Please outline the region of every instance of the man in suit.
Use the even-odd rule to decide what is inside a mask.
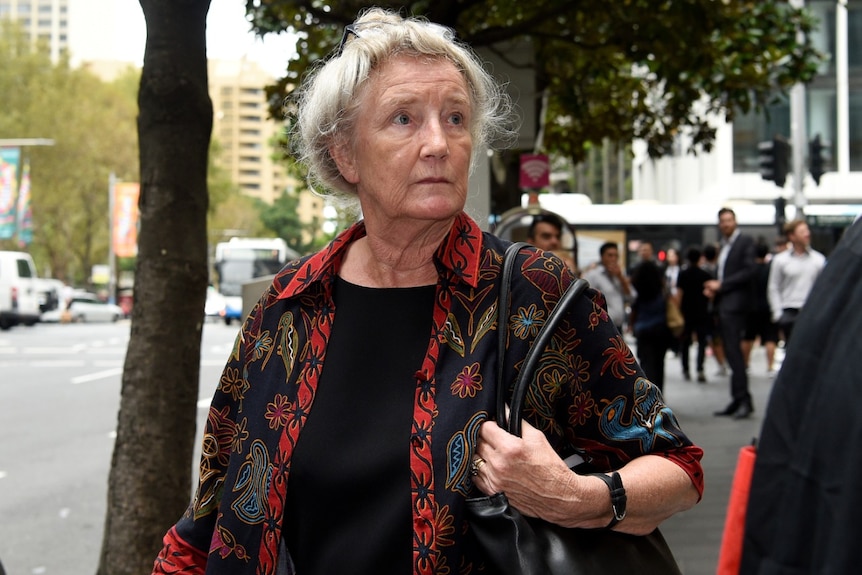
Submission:
[[[727,361],[731,369],[731,378],[730,382],[732,401],[724,410],[714,413],[718,416],[731,416],[737,419],[748,418],[754,410],[748,384],[748,378],[742,348],[742,340],[748,311],[751,280],[755,267],[755,243],[752,237],[741,233],[737,226],[735,212],[729,208],[722,208],[718,214],[718,225],[722,237],[718,263],[718,278],[704,283],[704,294],[715,299],[718,309],[719,322]]]

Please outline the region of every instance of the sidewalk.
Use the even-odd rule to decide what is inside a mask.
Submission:
[[[740,447],[748,444],[759,435],[769,395],[774,379],[767,376],[765,353],[762,347],[756,346],[752,353],[749,374],[749,384],[756,412],[748,419],[744,420],[713,416],[713,412],[723,409],[730,401],[729,376],[717,377],[717,363],[709,356],[706,363],[707,384],[683,380],[679,358],[670,353],[666,355],[664,397],[666,402],[673,410],[686,434],[697,444],[704,449],[703,466],[705,474],[705,490],[702,500],[693,509],[670,518],[662,526],[662,531],[675,555],[684,575],[715,575],[731,484]],[[692,351],[692,366],[694,366],[694,348]],[[779,350],[777,360],[783,356]]]

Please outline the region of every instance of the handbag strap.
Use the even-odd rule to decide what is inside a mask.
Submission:
[[[511,280],[515,265],[515,260],[521,249],[530,245],[525,242],[517,242],[510,245],[504,255],[501,273],[501,283],[498,298],[498,355],[496,412],[496,424],[505,430],[507,426],[506,409],[508,386],[503,384],[508,328],[508,314],[510,307]]]
[[[507,423],[506,410],[506,393],[508,386],[503,383],[503,371],[508,331],[507,317],[510,306],[511,279],[513,274],[515,259],[522,248],[530,244],[519,242],[510,246],[505,253],[503,267],[501,274],[502,278],[498,303],[498,384],[496,420],[498,425],[512,434],[520,437],[522,414],[527,390],[535,376],[535,371],[541,355],[550,341],[563,316],[580,294],[590,285],[586,280],[579,278],[570,284],[540,330],[527,353],[514,385],[510,402],[510,412]]]

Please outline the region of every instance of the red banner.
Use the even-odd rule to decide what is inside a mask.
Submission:
[[[138,200],[139,196],[139,183],[117,183],[114,187],[112,222],[113,227],[112,234],[112,240],[113,250],[116,257],[135,257],[137,253]]]

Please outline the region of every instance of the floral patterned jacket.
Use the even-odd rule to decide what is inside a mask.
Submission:
[[[291,454],[308,417],[313,415],[313,403],[335,314],[331,288],[348,245],[366,233],[360,221],[318,253],[288,264],[274,279],[241,328],[210,407],[204,434],[197,492],[188,510],[164,537],[164,546],[155,563],[153,574],[191,573],[272,574],[291,572],[281,533],[291,466]],[[404,448],[410,452],[414,575],[483,572],[481,557],[477,556],[466,523],[464,500],[472,490],[469,467],[480,424],[494,413],[496,387],[499,271],[508,242],[482,232],[473,220],[461,213],[434,257],[438,272],[432,331],[422,365],[417,365],[411,441]],[[591,289],[574,304],[543,356],[536,385],[529,391],[524,417],[544,432],[561,457],[579,453],[597,468],[611,470],[644,453],[660,454],[684,468],[699,491],[703,492],[702,451],[686,437],[658,390],[647,379],[608,316],[601,293]],[[530,342],[573,277],[558,258],[534,248],[524,248],[519,259],[521,273],[513,280],[512,305],[505,319],[510,332],[505,367],[506,381],[512,383]]]

